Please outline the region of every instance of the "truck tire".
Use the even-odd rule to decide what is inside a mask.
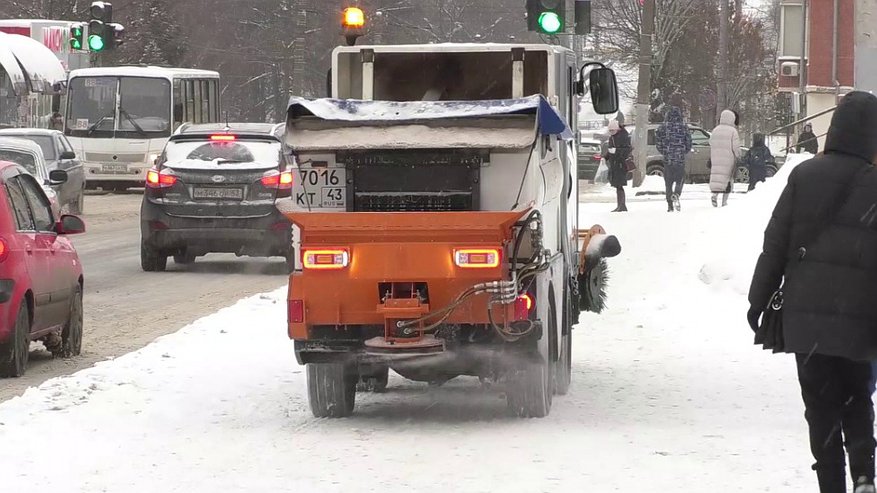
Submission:
[[[338,363],[330,363],[326,364],[307,364],[307,382],[309,402],[314,417],[321,418],[339,418],[349,416],[353,413],[358,376],[349,366]]]
[[[508,410],[514,415],[523,418],[539,418],[546,417],[550,411],[552,400],[552,380],[550,368],[551,363],[544,361],[535,361],[529,360],[521,363],[520,367],[512,378],[506,393]]]
[[[144,272],[161,272],[166,270],[168,256],[161,253],[161,252],[148,246],[145,241],[141,241],[141,267]]]
[[[571,360],[572,338],[572,315],[569,308],[575,303],[567,295],[564,302],[566,306],[563,313],[563,320],[560,334],[561,338],[558,350],[559,352],[555,372],[555,386],[554,390],[556,395],[567,395],[571,382]]]
[[[30,341],[29,337],[30,329],[29,314],[27,302],[22,300],[17,313],[15,325],[11,334],[6,342],[0,344],[0,377],[20,377],[24,375],[28,364]]]

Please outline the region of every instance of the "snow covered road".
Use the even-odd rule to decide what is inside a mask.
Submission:
[[[134,353],[46,383],[0,406],[0,491],[126,492],[351,492],[542,492],[811,491],[815,485],[792,357],[768,355],[752,345],[752,335],[745,322],[745,293],[765,223],[782,183],[780,178],[752,196],[735,196],[728,209],[714,210],[703,200],[684,202],[683,214],[666,214],[662,199],[636,203],[629,214],[605,214],[606,204],[584,205],[581,218],[600,223],[620,237],[625,251],[611,262],[610,310],[600,316],[587,314],[574,334],[573,384],[568,396],[556,398],[549,418],[524,420],[508,417],[501,387],[481,388],[476,379],[461,378],[435,389],[393,376],[386,394],[358,394],[355,417],[339,420],[312,419],[308,409],[303,368],[297,365],[285,333],[285,289],[246,299]]]

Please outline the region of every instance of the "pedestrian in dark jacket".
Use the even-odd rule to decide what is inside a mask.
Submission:
[[[631,139],[629,134],[625,127],[616,120],[609,123],[609,129],[610,137],[607,146],[607,152],[606,157],[609,174],[610,185],[616,189],[617,197],[617,208],[612,212],[627,212],[626,199],[624,188],[627,184],[628,178],[628,173],[625,163],[632,152]]]
[[[771,152],[765,144],[765,137],[763,134],[755,133],[752,138],[752,147],[744,154],[743,163],[748,169],[749,179],[749,191],[754,190],[758,182],[762,182],[766,181],[767,165],[775,162]]]
[[[664,158],[664,177],[666,189],[666,199],[668,206],[668,212],[681,210],[680,199],[683,188],[685,173],[685,157],[692,149],[692,143],[691,134],[688,126],[684,121],[681,109],[674,106],[669,110],[665,122],[656,130],[656,142],[657,148]]]
[[[844,444],[847,452],[856,493],[874,492],[874,455],[873,362],[877,357],[877,169],[877,97],[863,92],[853,92],[844,97],[835,111],[827,137],[824,154],[801,164],[792,173],[765,232],[763,251],[758,260],[749,294],[750,308],[747,319],[754,331],[773,293],[782,286],[782,326],[786,352],[795,354],[816,473],[821,493],[846,492]]]
[[[819,147],[816,135],[812,132],[812,124],[808,123],[804,127],[803,131],[799,136],[797,147],[797,152],[801,153],[803,148],[804,152],[816,155]]]

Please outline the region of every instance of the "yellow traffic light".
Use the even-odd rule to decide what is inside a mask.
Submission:
[[[342,24],[344,28],[353,29],[362,29],[365,25],[365,15],[363,10],[357,7],[348,7],[343,12]]]

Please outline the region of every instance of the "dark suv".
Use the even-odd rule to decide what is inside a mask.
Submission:
[[[205,124],[184,126],[171,137],[154,166],[147,174],[146,187],[141,210],[141,266],[144,271],[165,271],[168,256],[173,256],[176,264],[190,264],[199,256],[214,252],[233,253],[239,256],[283,256],[290,267],[294,266],[294,253],[291,243],[291,224],[275,207],[275,200],[290,196],[293,178],[283,153],[278,126],[266,124]]]

